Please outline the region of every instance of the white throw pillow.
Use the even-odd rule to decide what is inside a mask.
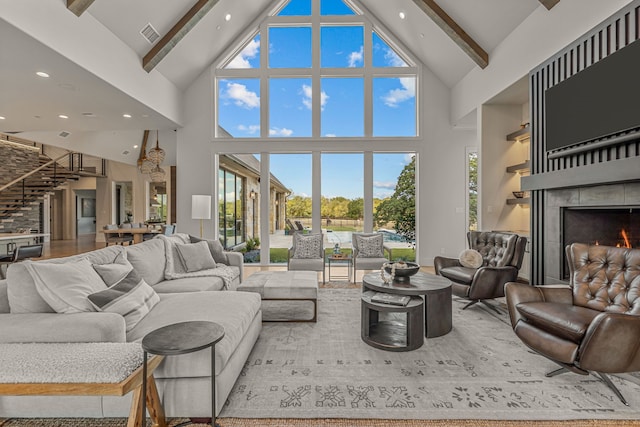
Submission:
[[[300,233],[295,233],[293,237],[293,250],[294,248],[293,258],[298,259],[309,259],[322,258],[321,253],[323,241],[323,234],[314,234],[304,235]]]
[[[134,270],[130,270],[127,275],[107,289],[88,295],[87,298],[94,308],[99,311],[116,313],[122,315],[125,320],[127,333],[134,328],[150,311],[160,300],[158,295],[151,286],[148,285],[141,276],[137,274]]]
[[[482,266],[484,261],[481,254],[477,251],[472,249],[468,249],[461,252],[459,256],[459,261],[462,266],[469,268],[478,268]]]
[[[357,257],[366,258],[384,258],[384,250],[383,246],[384,242],[383,234],[376,234],[370,236],[354,235],[355,239],[355,243],[358,250]]]
[[[25,261],[27,270],[33,279],[37,290],[40,295],[56,312],[65,314],[96,311],[87,299],[89,294],[106,289],[104,282],[87,259],[83,259],[76,262],[69,262],[60,264]]]
[[[93,267],[108,287],[112,286],[124,278],[133,268],[126,258],[124,252],[117,256],[112,264],[93,264]]]
[[[216,263],[209,249],[208,243],[205,241],[201,241],[201,242],[189,244],[177,244],[176,247],[179,257],[184,267],[187,272],[192,272],[216,268]]]

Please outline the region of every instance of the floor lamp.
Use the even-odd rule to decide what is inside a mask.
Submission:
[[[192,195],[192,219],[200,219],[200,238],[204,237],[203,236],[203,219],[211,219],[211,195]]]

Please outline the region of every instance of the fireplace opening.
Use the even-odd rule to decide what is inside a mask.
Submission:
[[[640,207],[635,206],[631,207],[569,207],[561,209],[562,221],[562,236],[563,248],[573,243],[584,243],[594,245],[600,245],[620,247],[640,248]],[[561,254],[563,262],[563,280],[569,280],[569,271],[564,250]]]

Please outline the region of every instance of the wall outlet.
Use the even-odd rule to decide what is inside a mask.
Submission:
[[[440,250],[440,254],[443,255],[446,253],[446,249],[445,248],[441,248]]]

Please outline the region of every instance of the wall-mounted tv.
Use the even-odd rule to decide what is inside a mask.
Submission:
[[[608,136],[635,128],[640,126],[640,40],[637,40],[545,91],[545,109],[546,149],[549,151]]]

